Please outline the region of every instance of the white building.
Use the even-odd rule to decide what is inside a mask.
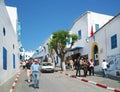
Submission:
[[[25,51],[23,57],[24,55],[24,59],[27,60],[31,58],[32,58],[32,57],[34,53],[34,51]]]
[[[105,59],[108,61],[108,62],[110,66],[109,70],[109,74],[112,75],[116,76],[120,76],[120,24],[119,26],[120,22],[120,14],[118,14],[109,21],[96,32],[95,32],[93,36],[89,38],[89,42],[87,43],[91,46],[89,48],[90,52],[89,54],[91,58],[95,59],[93,60],[98,60],[94,62],[98,63],[98,65],[95,70],[98,70],[98,72],[101,68],[101,64],[104,58]]]
[[[83,56],[88,58],[92,58],[90,57],[89,56],[89,52],[90,54],[89,47],[90,46],[87,42],[87,39],[91,36],[91,32],[95,32],[102,26],[112,18],[114,16],[109,16],[104,14],[94,13],[96,12],[87,11],[87,12],[79,17],[74,23],[71,29],[70,28],[70,33],[78,34],[79,38],[79,39],[74,45],[72,48],[70,53],[69,54],[70,56],[72,52],[73,56],[71,57],[76,58],[79,56]]]
[[[49,59],[49,54],[47,42],[44,43],[44,44],[40,46],[35,50],[33,55],[32,58],[39,58],[40,62],[47,61],[48,57]],[[47,39],[46,41],[48,41]]]
[[[43,44],[37,48],[37,49],[34,53],[32,57],[35,58],[39,58],[40,60],[40,62],[42,62],[46,61],[51,62],[55,64],[57,65],[55,66],[60,66],[60,59],[56,53],[54,52],[56,51],[53,51],[54,55],[54,60],[55,62],[52,61],[49,50],[48,45],[49,42],[52,36],[52,35],[43,43],[45,44]]]
[[[106,59],[110,65],[109,72],[110,75],[116,76],[120,76],[120,29],[119,23],[120,25],[120,14],[116,15],[115,17],[113,16],[97,13],[89,11],[87,11],[87,12],[79,17],[74,23],[69,32],[72,34],[78,34],[79,38],[80,39],[76,42],[75,43],[71,50],[66,54],[66,57],[71,56],[74,58],[72,59],[79,57],[79,56],[88,58],[89,60],[92,59],[94,60],[95,64],[95,71],[101,71],[101,61],[102,63],[103,59]],[[66,45],[69,46],[69,44]],[[55,56],[56,58],[56,55]]]
[[[17,31],[17,19],[18,21],[17,14],[17,9],[14,7],[7,7],[7,9],[4,3],[4,0],[0,0],[0,62],[1,60],[0,65],[0,72],[1,76],[0,77],[0,85],[6,81],[17,73],[19,68],[19,62],[20,64],[18,56],[19,50],[18,42]]]
[[[83,57],[87,57],[89,60],[92,59],[94,60],[95,64],[95,71],[101,71],[101,61],[102,63],[103,59],[106,59],[110,65],[109,72],[109,74],[116,76],[120,76],[120,41],[119,42],[120,36],[120,25],[119,27],[120,21],[120,14],[114,17],[112,16],[102,14],[91,12],[87,12],[81,16],[80,17],[74,24],[70,30],[70,33],[74,33],[78,34],[79,38],[80,39],[76,42],[71,50],[68,55],[70,55],[74,58],[77,58],[79,56]]]

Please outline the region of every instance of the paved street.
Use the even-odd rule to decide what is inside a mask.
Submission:
[[[114,77],[109,75],[109,77],[107,78],[103,78],[101,73],[96,73],[95,76],[87,76],[85,79],[99,83],[104,84],[108,86],[113,88],[120,89],[120,77]],[[77,71],[67,71],[66,73],[71,75],[75,75],[75,72]],[[84,78],[84,77],[83,76],[83,78]]]
[[[54,92],[52,91],[57,92],[79,92],[77,91],[81,92],[79,91],[84,92],[88,91],[95,92],[109,92],[111,91],[101,88],[97,87],[93,85],[88,84],[73,78],[68,77],[63,74],[59,73],[61,72],[49,73],[42,73],[41,77],[40,78],[40,88],[38,89],[34,89],[31,82],[30,84],[28,82],[27,84],[26,78],[26,74],[27,73],[23,72],[17,85],[15,88],[14,92]],[[30,87],[28,86],[30,85]]]
[[[0,85],[0,92],[9,92],[14,81],[16,77],[17,76],[13,76],[13,77],[3,84]]]
[[[27,79],[26,72],[22,70],[21,74],[20,75],[19,79],[13,91],[14,92],[63,92],[61,91],[66,92],[84,92],[88,91],[95,92],[113,92],[113,91],[103,88],[96,86],[92,84],[81,81],[79,79],[70,77],[68,76],[66,76],[66,74],[75,75],[75,71],[68,71],[61,73],[60,72],[60,71],[53,73],[42,73],[41,77],[40,78],[40,88],[38,89],[34,89],[32,85],[33,84],[32,82],[29,84],[26,79]],[[106,78],[104,78],[100,75],[98,74],[94,76],[87,76],[86,79],[97,82],[105,84],[111,87],[118,88],[120,89],[120,81],[118,80]],[[0,90],[3,92],[9,92],[11,85],[12,87],[11,81],[13,81],[13,77],[10,81],[11,82],[5,83],[5,84],[1,86]],[[5,85],[6,84],[8,85]]]

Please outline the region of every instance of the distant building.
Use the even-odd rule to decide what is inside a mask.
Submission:
[[[34,58],[38,58],[42,61],[48,61],[48,59],[50,56],[48,48],[48,44],[49,40],[48,38],[42,45],[38,47],[33,55]]]
[[[37,48],[37,49],[34,53],[32,57],[35,58],[39,58],[40,60],[40,62],[51,62],[55,64],[57,65],[55,66],[60,66],[60,59],[56,53],[55,52],[54,50],[53,54],[54,52],[54,58],[53,56],[54,62],[53,62],[51,57],[50,54],[48,46],[48,44],[52,36],[52,35],[43,43],[45,44],[43,44]]]
[[[17,73],[19,69],[20,64],[19,59],[19,55],[18,57],[19,51],[18,36],[17,31],[18,33],[17,26],[18,22],[17,11],[16,7],[11,7],[5,6],[4,1],[5,0],[0,0],[0,62],[1,60],[0,65],[0,84],[4,83],[6,81]]]
[[[34,51],[25,51],[24,54],[24,59],[27,60],[33,57]]]

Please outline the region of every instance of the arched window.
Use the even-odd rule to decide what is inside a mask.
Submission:
[[[5,36],[6,35],[6,31],[4,27],[3,28],[3,35]]]

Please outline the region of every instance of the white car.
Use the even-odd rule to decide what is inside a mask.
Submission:
[[[54,73],[54,67],[52,63],[48,62],[43,62],[41,65],[41,72],[50,72]]]

